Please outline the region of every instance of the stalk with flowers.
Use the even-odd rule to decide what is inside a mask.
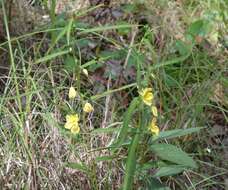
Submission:
[[[162,143],[162,140],[166,138],[172,138],[188,134],[199,131],[201,128],[192,128],[185,130],[176,130],[164,131],[160,132],[160,128],[158,126],[159,114],[155,103],[155,99],[152,88],[145,87],[139,90],[139,97],[134,98],[125,114],[124,118],[124,122],[117,139],[115,143],[112,144],[113,150],[113,154],[117,154],[120,149],[127,146],[127,155],[124,181],[122,185],[122,189],[127,190],[131,190],[135,179],[143,176],[143,178],[148,178],[147,171],[151,169],[157,170],[153,176],[151,176],[149,181],[159,183],[159,181],[157,181],[157,177],[168,176],[183,172],[189,168],[195,168],[196,164],[194,160],[186,153],[179,148],[175,146],[170,144]],[[134,123],[135,127],[131,124],[132,119],[137,117],[138,122]],[[130,143],[126,143],[126,140],[130,137]],[[159,164],[161,161],[162,165],[160,167]]]
[[[156,97],[154,96],[153,89],[149,87],[138,90],[138,97],[134,98],[131,103],[124,116],[123,125],[115,141],[110,146],[111,153],[114,157],[118,157],[118,153],[122,148],[127,148],[125,174],[122,189],[126,190],[130,190],[137,176],[149,177],[146,174],[147,170],[154,168],[158,171],[152,176],[152,180],[157,180],[157,177],[172,175],[182,172],[189,168],[195,168],[196,164],[194,160],[179,148],[175,146],[160,142],[166,138],[172,138],[192,133],[197,131],[201,128],[193,129],[164,131],[161,132],[158,124],[159,118],[158,110],[156,106]],[[80,127],[80,111],[72,109],[71,113],[66,115],[65,129],[70,130],[73,135],[80,135],[81,128]],[[83,101],[79,92],[76,91],[74,87],[69,87],[68,99],[73,100],[77,97],[79,97],[79,101],[84,114],[89,114],[94,111],[94,107],[87,101]],[[150,166],[150,162],[156,158],[160,159],[156,159],[156,163],[163,162],[162,166],[154,164]],[[125,143],[130,137],[130,143]],[[133,121],[137,121],[137,123],[133,123]],[[145,151],[148,154],[144,154]]]

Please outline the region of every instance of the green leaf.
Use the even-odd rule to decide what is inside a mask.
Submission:
[[[187,33],[193,36],[193,37],[200,36],[204,36],[209,33],[210,29],[210,22],[207,20],[198,20],[194,22],[189,26]]]
[[[150,169],[155,168],[163,167],[167,166],[167,163],[166,163],[162,161],[157,161],[153,160],[155,161],[150,161],[143,164],[139,166],[138,166],[137,170],[140,172],[141,171]]]
[[[151,150],[156,153],[157,156],[164,160],[168,161],[181,165],[188,167],[196,168],[196,164],[194,160],[186,153],[179,148],[176,147],[176,146],[168,144],[156,144],[151,146]]]
[[[69,50],[66,50],[55,52],[51,54],[47,55],[46,56],[36,60],[34,64],[39,64],[40,63],[49,61],[56,58],[57,57],[67,54],[71,51],[71,49],[67,49]]]
[[[128,67],[132,66],[137,67],[137,62],[144,63],[145,61],[146,60],[144,55],[137,51],[133,48],[132,47],[132,52],[130,56],[129,55],[129,59],[127,65]]]
[[[146,189],[151,190],[170,190],[170,188],[163,185],[162,185],[158,179],[154,178],[151,177],[149,180],[148,188]]]
[[[177,165],[172,166],[162,167],[156,172],[157,173],[153,176],[155,177],[157,177],[170,176],[175,175],[184,171],[185,169],[185,167]]]
[[[177,49],[182,56],[185,55],[189,54],[191,50],[191,48],[192,48],[190,44],[184,43],[183,41],[179,40],[177,40],[175,45]]]
[[[120,35],[127,35],[131,32],[131,28],[120,28],[118,29],[117,30]],[[124,21],[120,21],[115,24],[119,25],[127,25],[128,23]]]
[[[76,42],[76,43],[79,48],[83,48],[88,47],[89,43],[93,43],[89,40],[84,38],[80,39],[79,38]]]
[[[139,167],[138,169],[139,171],[146,170],[153,168],[157,168],[158,166],[157,161],[151,161],[149,162],[148,162],[140,166]]]
[[[119,29],[128,28],[136,27],[139,25],[127,24],[122,24],[124,25],[120,24],[122,25],[109,25],[94,27],[90,29],[83,29],[80,33],[79,31],[78,35],[90,33],[99,32],[103,32],[109,30]],[[79,27],[78,29],[80,29]]]
[[[77,59],[76,61],[73,56],[67,55],[66,59],[64,63],[64,66],[66,70],[70,73],[71,73],[75,72],[77,63]]]
[[[114,150],[123,144],[124,141],[126,136],[127,136],[129,124],[132,118],[133,113],[135,112],[135,108],[136,108],[139,102],[138,98],[134,98],[130,105],[130,106],[124,116],[123,126],[122,127],[119,135],[117,141],[111,146],[113,147],[117,147],[115,148],[114,149]]]
[[[190,51],[188,54],[183,55],[179,57],[174,58],[169,60],[158,63],[153,65],[151,69],[154,70],[159,68],[162,67],[175,64],[185,61],[190,55]]]
[[[100,56],[103,57],[108,57],[110,59],[122,60],[123,59],[126,57],[127,53],[124,49],[119,49],[121,50],[117,50],[109,51],[108,50],[102,51],[100,52]]]
[[[140,133],[137,133],[134,137],[129,148],[127,160],[126,165],[126,172],[124,178],[123,186],[123,190],[131,190],[132,188],[134,177],[136,166],[136,152],[139,141],[140,135]]]
[[[68,47],[70,45],[71,33],[73,23],[73,19],[71,18],[69,21],[68,26],[67,24],[67,29],[66,36]]]
[[[160,133],[154,140],[170,139],[173,138],[182,136],[187,135],[192,133],[197,132],[204,128],[205,127],[198,127],[196,128],[180,129],[171,130],[167,131],[160,132]]]
[[[65,166],[70,168],[78,170],[84,172],[88,174],[89,172],[89,168],[86,167],[85,164],[73,163],[74,162],[69,162],[64,164],[66,165]]]

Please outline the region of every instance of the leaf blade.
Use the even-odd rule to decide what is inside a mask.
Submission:
[[[179,148],[176,147],[176,146],[168,144],[154,144],[156,145],[151,145],[151,147],[150,147],[153,152],[155,152],[156,155],[162,159],[174,163],[188,167],[195,168],[196,168],[196,164],[194,160],[186,153]]]

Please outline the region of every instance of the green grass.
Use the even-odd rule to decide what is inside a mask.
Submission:
[[[5,84],[1,89],[0,104],[0,185],[1,189],[80,189],[170,189],[225,189],[228,171],[225,152],[227,148],[227,81],[227,48],[224,44],[226,29],[227,14],[225,10],[228,5],[225,1],[185,1],[177,7],[177,2],[160,0],[152,3],[145,1],[145,5],[134,3],[120,8],[125,10],[123,18],[102,25],[90,24],[83,17],[98,7],[82,11],[72,17],[65,17],[63,23],[61,17],[54,14],[55,0],[49,11],[51,22],[29,33],[14,35],[9,29],[7,10],[1,3],[2,18],[6,33],[5,40],[0,42],[0,49],[7,58],[9,73],[5,73],[5,77],[1,77]],[[159,113],[157,124],[160,129],[160,134],[154,137],[147,128],[152,118],[150,108],[144,104],[138,94],[138,90],[147,87],[153,87],[154,101]],[[75,112],[80,115],[80,133],[76,136],[64,128],[66,114]],[[92,104],[95,111],[90,114],[83,113],[82,106],[87,100]],[[73,100],[69,100],[68,93],[70,86],[74,86],[80,95]],[[216,44],[211,39],[215,32],[218,36]],[[147,22],[139,20],[144,13]],[[83,74],[82,69],[87,69],[90,75]],[[178,33],[182,35],[181,39],[175,37]],[[216,23],[220,24],[216,31]],[[181,27],[181,32],[176,28]]]

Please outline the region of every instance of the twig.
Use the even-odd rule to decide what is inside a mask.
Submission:
[[[134,27],[133,29],[132,36],[129,48],[127,56],[125,60],[124,67],[124,69],[126,69],[129,58],[131,54],[133,45],[135,40],[136,35],[138,30],[137,27]]]

